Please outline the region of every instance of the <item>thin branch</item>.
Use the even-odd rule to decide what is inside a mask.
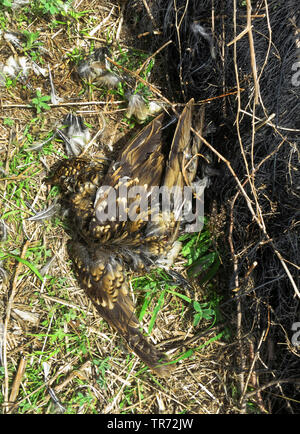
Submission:
[[[8,404],[9,392],[9,379],[7,361],[7,337],[8,325],[10,320],[11,312],[17,288],[18,279],[22,266],[22,262],[18,262],[15,272],[14,279],[13,278],[11,293],[9,298],[7,307],[6,312],[6,316],[4,324],[3,339],[3,356],[4,376],[5,374],[4,383],[4,411],[8,412],[9,408]],[[25,259],[26,252],[30,242],[26,241],[23,247],[21,255],[21,259]]]

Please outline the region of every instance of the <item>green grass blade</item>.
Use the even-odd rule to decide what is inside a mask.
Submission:
[[[163,305],[164,299],[165,294],[166,290],[163,290],[153,311],[153,313],[149,324],[148,333],[150,334],[152,330],[156,320],[156,318],[161,307]]]
[[[22,258],[16,255],[8,253],[7,254],[6,252],[5,257],[10,257],[15,259],[28,267],[42,282],[44,281],[44,277],[43,277],[35,266],[25,259]]]
[[[139,321],[143,321],[142,320],[149,306],[153,296],[153,293],[149,291],[150,292],[147,292],[146,296],[139,315]]]
[[[211,338],[198,347],[194,349],[190,349],[181,354],[174,360],[169,363],[170,364],[174,364],[181,360],[191,357],[194,353],[196,351],[200,350],[211,343],[220,339],[225,335],[225,331],[223,331]]]
[[[219,257],[216,257],[214,264],[212,266],[208,271],[203,278],[200,279],[200,284],[202,285],[206,283],[212,279],[216,274],[221,264]]]
[[[178,297],[184,300],[189,303],[193,302],[191,301],[193,300],[188,297],[175,291],[173,291],[169,289],[167,289],[167,293],[168,291],[169,293]]]

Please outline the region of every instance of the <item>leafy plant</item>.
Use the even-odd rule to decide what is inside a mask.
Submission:
[[[2,5],[6,7],[11,7],[12,5],[12,1],[8,0],[0,0],[0,5]]]
[[[33,2],[31,2],[31,12],[35,15],[51,15],[52,19],[51,22],[51,26],[64,25],[69,21],[68,18],[72,18],[73,20],[77,20],[83,16],[89,13],[91,11],[75,11],[72,7],[72,0],[63,1],[61,0],[36,0]],[[67,17],[66,23],[60,20],[55,19],[55,16],[62,17]]]
[[[24,45],[24,51],[26,51],[36,48],[42,44],[41,42],[38,42],[38,37],[39,39],[40,32],[31,32],[27,30],[23,30],[23,33],[26,38],[26,42]]]
[[[52,15],[59,14],[59,13],[63,13],[66,11],[67,7],[70,2],[64,2],[60,0],[36,0],[34,3],[34,7],[40,12],[44,14],[50,13],[48,14]],[[67,3],[67,5],[64,4]]]
[[[5,79],[5,86],[8,91],[9,94],[13,95],[10,89],[15,87],[16,86],[18,77],[12,78],[8,76],[6,76]]]
[[[70,52],[67,52],[66,55],[67,57],[71,59],[71,60],[74,64],[78,65],[79,62],[83,60],[84,56],[85,53],[83,49],[80,49],[76,47]]]
[[[10,118],[4,118],[3,123],[3,124],[8,126],[11,127],[14,125],[14,120]]]
[[[35,108],[38,114],[39,113],[43,110],[42,109],[46,110],[50,110],[50,106],[45,102],[48,101],[52,98],[48,95],[42,95],[40,89],[36,90],[36,97],[32,99],[31,103]]]
[[[216,310],[210,307],[209,308],[209,303],[200,303],[194,300],[193,302],[193,306],[196,312],[193,323],[194,326],[197,326],[202,319],[211,320],[215,318]]]
[[[100,387],[106,387],[106,372],[110,367],[110,356],[107,357],[103,359],[93,359],[93,363],[95,367],[97,374],[97,378],[96,380],[98,384],[99,382]]]

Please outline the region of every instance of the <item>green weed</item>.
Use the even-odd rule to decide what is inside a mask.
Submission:
[[[14,124],[14,120],[10,118],[4,118],[3,123],[5,125],[9,127],[12,127]]]
[[[64,2],[61,0],[35,0],[31,5],[32,11],[37,14],[43,14],[56,15],[60,14],[64,16],[65,15],[66,15],[72,1],[68,1]]]
[[[12,1],[10,0],[0,0],[0,5],[4,6],[5,7],[10,8],[12,5]]]
[[[51,107],[48,105],[46,101],[48,101],[52,98],[48,95],[42,95],[40,90],[38,88],[36,91],[36,97],[31,100],[31,105],[35,108],[37,113],[41,113],[42,110],[50,110]]]
[[[186,267],[188,276],[192,278],[199,277],[200,284],[203,284],[211,280],[216,274],[220,265],[219,255],[213,248],[210,234],[206,226],[205,226],[202,232],[193,234],[186,234],[180,237],[179,240],[184,243],[181,254],[187,261],[185,267]]]

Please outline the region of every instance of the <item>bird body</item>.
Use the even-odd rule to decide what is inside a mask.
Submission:
[[[159,115],[151,122],[125,147],[116,160],[109,168],[106,174],[102,175],[102,168],[84,159],[74,158],[63,163],[51,179],[51,183],[60,185],[71,212],[75,230],[73,240],[70,244],[70,252],[81,284],[103,318],[121,334],[129,346],[154,372],[161,376],[167,376],[170,372],[170,366],[164,364],[169,360],[147,340],[139,330],[140,325],[134,313],[135,309],[129,292],[126,274],[128,270],[140,272],[168,254],[178,236],[180,223],[175,217],[183,202],[172,197],[168,211],[162,211],[161,201],[152,209],[150,205],[156,188],[176,188],[180,192],[186,184],[182,165],[186,158],[191,158],[193,146],[190,135],[193,99],[191,100],[180,115],[171,145],[167,147],[162,138],[163,114]]]

